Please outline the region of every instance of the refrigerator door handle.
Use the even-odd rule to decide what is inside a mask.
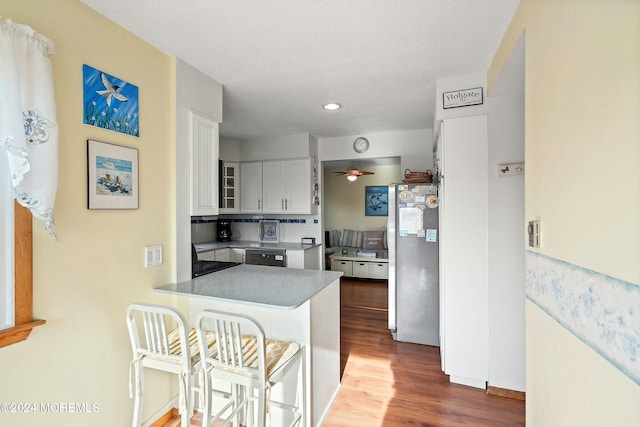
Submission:
[[[394,334],[397,329],[396,318],[397,320],[396,291],[396,214],[397,216],[396,195],[397,187],[394,185],[390,185],[388,191],[388,216],[387,233],[389,274],[388,275],[388,327]]]

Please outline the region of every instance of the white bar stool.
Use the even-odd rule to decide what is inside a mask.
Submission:
[[[179,410],[181,414],[181,427],[188,427],[193,413],[193,394],[195,390],[192,379],[199,361],[199,350],[195,328],[187,329],[187,323],[183,315],[175,309],[166,306],[138,303],[129,306],[126,313],[126,319],[133,353],[133,357],[130,367],[130,379],[132,368],[134,372],[135,387],[130,383],[130,397],[135,397],[132,427],[138,427],[142,426],[142,417],[144,398],[144,368],[149,368],[177,374],[179,379],[179,395],[171,401],[179,400]],[[206,345],[212,345],[213,334],[207,334],[202,336]]]
[[[275,406],[289,411],[292,415],[291,426],[304,424],[305,391],[306,387],[305,380],[304,347],[298,343],[266,339],[263,329],[255,320],[248,316],[213,310],[205,310],[198,315],[195,326],[202,357],[201,376],[200,376],[203,401],[203,426],[209,427],[213,421],[223,420],[221,427],[233,422],[235,427],[239,425],[264,427],[270,424],[270,406]],[[295,393],[297,402],[293,405],[271,400],[271,387],[282,381],[288,371],[300,361],[302,386],[298,385],[299,393]],[[212,411],[212,399],[214,395],[223,396],[228,400],[227,404],[214,415]],[[231,383],[231,392],[222,392],[214,388],[213,380],[223,380]],[[207,347],[207,336],[209,332],[213,334],[214,345]]]

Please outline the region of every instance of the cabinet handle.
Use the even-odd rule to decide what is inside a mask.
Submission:
[[[288,210],[288,199],[285,199],[285,210]]]
[[[262,200],[258,199],[258,209],[261,209],[261,201]]]
[[[281,199],[281,209],[284,210],[285,210],[285,204],[284,199]]]

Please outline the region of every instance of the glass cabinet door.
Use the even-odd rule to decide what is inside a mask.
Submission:
[[[220,199],[220,211],[226,213],[235,212],[239,212],[239,200],[240,202],[239,193],[239,163],[233,162],[223,162],[222,165],[221,182],[222,180]]]

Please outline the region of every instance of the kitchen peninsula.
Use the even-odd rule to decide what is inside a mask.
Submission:
[[[210,308],[249,315],[260,323],[268,337],[281,340],[295,341],[305,346],[306,381],[306,426],[318,426],[326,414],[340,386],[340,330],[339,285],[341,272],[297,269],[241,264],[233,267],[175,284],[169,284],[154,289],[158,292],[168,293],[189,298],[189,315],[192,325],[199,312]]]

